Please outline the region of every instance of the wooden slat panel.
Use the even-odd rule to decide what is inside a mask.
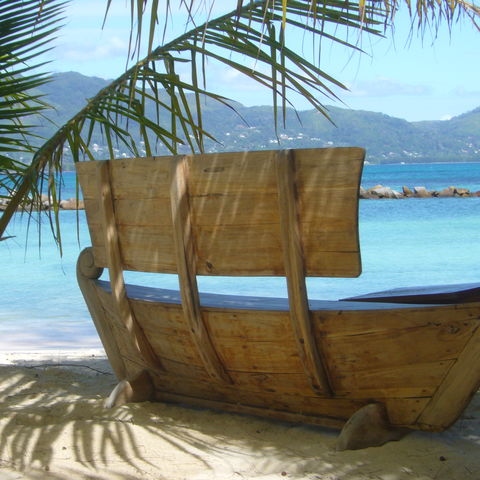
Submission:
[[[176,256],[183,310],[186,320],[189,325],[193,342],[196,346],[198,355],[202,360],[204,367],[212,378],[220,382],[232,383],[223,366],[212,343],[202,317],[196,278],[196,264],[188,199],[188,173],[186,161],[182,158],[174,158],[172,162],[172,175],[170,195]]]
[[[172,231],[158,226],[151,226],[139,228],[124,226],[119,226],[117,233],[122,249],[123,259],[123,266],[125,270],[152,272],[177,273],[175,258],[175,254]],[[91,238],[95,256],[95,261],[97,266],[107,267],[107,259],[104,251],[103,233],[103,229],[96,229],[94,225],[91,231]]]
[[[202,275],[230,275],[234,271],[236,275],[281,276],[285,275],[283,259],[279,254],[281,247],[279,232],[279,225],[266,224],[253,227],[248,226],[227,226],[207,227],[197,226],[195,230],[196,243],[198,255],[198,265],[197,274]]]
[[[207,308],[204,307],[208,328],[212,335],[219,341],[226,339],[241,339],[245,341],[252,341],[257,342],[270,341],[274,339],[281,343],[289,343],[293,346],[295,345],[291,333],[291,326],[288,311],[280,311],[238,310],[225,308],[221,309]]]
[[[434,306],[425,306],[399,305],[358,302],[358,308],[356,302],[349,302],[345,304],[355,308],[342,310],[342,303],[338,302],[340,309],[335,309],[333,304],[328,303],[328,309],[324,310],[313,311],[315,329],[317,335],[327,336],[331,339],[338,337],[360,337],[367,334],[382,334],[395,333],[399,329],[409,329],[428,328],[433,329],[428,335],[433,335],[432,339],[443,338],[448,339],[467,330],[472,331],[478,326],[478,308],[477,304]]]
[[[157,391],[156,398],[159,401],[194,405],[199,407],[224,410],[230,412],[265,417],[295,423],[302,423],[332,428],[341,429],[345,422],[345,419],[341,419],[318,415],[308,415],[301,413],[294,413],[283,410],[279,410],[275,409],[270,406],[260,407],[256,407],[251,405],[235,403],[230,403],[220,400],[211,400],[203,398],[193,397],[186,396]]]
[[[109,170],[109,162],[99,162],[97,165],[97,182],[99,193],[100,210],[103,218],[104,232],[105,237],[104,240],[106,250],[113,301],[119,317],[127,330],[135,347],[139,353],[151,367],[157,368],[161,368],[161,365],[154,353],[142,330],[137,323],[134,317],[127,298],[123,276],[122,262],[117,231],[111,190]]]
[[[281,239],[277,208],[277,183],[274,162],[276,151],[189,155],[192,232],[196,242],[198,262],[197,275],[285,275],[280,247]],[[337,149],[297,149],[299,208],[302,220],[300,226],[305,255],[305,273],[309,276],[357,276],[360,272],[357,225],[358,187],[364,152],[360,149],[341,148]],[[165,215],[169,194],[169,168],[171,157],[134,158],[111,161],[114,202],[124,265],[126,269],[154,272],[177,273],[172,263],[173,229],[171,222]],[[97,195],[92,185],[95,175],[95,162],[82,162],[77,168],[84,195],[91,235],[102,228],[91,201]],[[94,241],[96,265],[104,266],[103,243]],[[158,236],[157,244],[152,236]]]
[[[355,395],[372,394],[399,398],[403,396],[431,396],[478,326],[478,320],[472,307],[438,307],[391,309],[385,317],[378,311],[314,312],[314,325],[316,337],[322,340],[323,351],[328,359],[331,377],[334,381],[334,390],[340,394],[351,392]]]
[[[279,151],[276,160],[280,217],[284,258],[290,308],[290,315],[299,353],[307,375],[314,390],[328,395],[332,394],[326,366],[317,347],[317,343],[313,335],[305,281],[305,277],[302,244],[299,230],[295,183],[295,169],[292,151]]]
[[[169,192],[170,166],[169,164],[171,157],[149,157],[150,158],[119,159],[112,162],[111,169],[112,183],[115,187],[114,192],[114,199],[141,200],[148,198],[169,198]]]
[[[161,374],[154,374],[153,379],[158,391],[168,392],[183,395],[221,401],[228,403],[265,407],[308,414],[326,415],[348,419],[353,413],[371,400],[365,399],[332,398],[317,396],[307,396],[267,391],[257,391],[246,388],[239,389],[236,385],[230,385],[217,383],[199,382],[194,379],[182,378],[181,382],[177,381],[179,377]]]
[[[419,414],[425,407],[429,400],[429,398],[391,398],[384,401],[386,407],[389,421],[394,426],[406,426],[411,428],[415,428],[415,421]]]
[[[452,332],[449,325],[430,325],[426,324],[411,328],[400,327],[384,333],[375,333],[359,335],[350,335],[334,337],[323,337],[324,350],[329,359],[329,366],[333,377],[342,376],[348,372],[352,376],[358,371],[367,371],[380,365],[389,367],[420,364],[427,362],[450,360],[455,359],[471,335],[472,326],[461,328],[456,332]],[[419,345],[417,349],[412,349],[412,345]]]
[[[296,346],[290,342],[290,344],[283,344],[274,340],[267,342],[262,342],[244,341],[233,339],[228,340],[224,339],[217,343],[217,351],[223,363],[228,370],[236,370],[249,372],[282,373],[299,373],[303,371],[303,367]]]
[[[193,225],[198,257],[197,273],[203,275],[284,275],[283,261],[280,250],[280,238],[276,192],[276,179],[273,167],[274,152],[246,152],[189,157],[190,185]]]
[[[418,419],[418,424],[423,428],[427,427],[433,430],[443,430],[453,424],[467,405],[473,395],[480,387],[480,328],[477,328],[469,340],[467,344],[452,367],[448,372],[431,401],[426,407]],[[479,304],[476,304],[478,309]]]
[[[337,395],[372,397],[430,397],[436,389],[447,371],[454,361],[449,360],[435,362],[419,363],[408,365],[393,366],[385,365],[377,367],[373,366],[366,370],[346,371],[332,378],[333,387]]]

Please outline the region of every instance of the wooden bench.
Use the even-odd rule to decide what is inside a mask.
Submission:
[[[83,192],[92,247],[82,252],[78,265],[79,283],[115,373],[121,381],[109,399],[109,405],[148,399],[178,402],[339,428],[356,412],[360,411],[347,425],[346,440],[339,441],[343,449],[355,445],[351,425],[370,423],[372,435],[358,445],[374,445],[399,436],[396,426],[440,431],[455,421],[480,383],[480,371],[470,371],[459,387],[457,375],[471,360],[477,362],[480,349],[479,304],[421,305],[349,301],[329,302],[307,299],[306,276],[357,277],[361,271],[358,226],[358,194],[365,150],[357,148],[333,148],[249,152],[129,159],[79,163],[76,168]],[[234,276],[278,276],[286,278],[288,300],[198,293],[197,275]],[[178,274],[179,291],[125,285],[123,270]],[[104,267],[109,269],[109,282],[98,280]],[[383,424],[381,429],[372,427],[374,422]]]

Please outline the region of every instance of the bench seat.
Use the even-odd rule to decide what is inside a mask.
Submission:
[[[289,311],[289,303],[287,298],[253,296],[218,294],[200,292],[200,307],[239,310]],[[362,302],[342,300],[323,300],[309,299],[308,303],[310,311],[346,311],[388,310],[404,308],[410,308],[418,306],[414,303],[410,304],[405,303],[392,305],[392,302]],[[127,295],[130,299],[142,301],[181,305],[181,296],[179,290],[166,289],[126,284]],[[110,283],[106,281],[96,280],[96,284],[107,292],[111,292]],[[428,304],[424,301],[424,306],[433,306]]]
[[[480,301],[480,283],[467,283],[465,284],[439,285],[437,286],[420,286],[391,289],[342,299],[342,301],[352,302],[379,302],[419,304],[445,304],[468,303]]]

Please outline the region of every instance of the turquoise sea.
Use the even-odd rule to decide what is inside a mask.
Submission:
[[[480,281],[480,198],[465,198],[384,200],[360,200],[360,226],[363,272],[358,279],[335,279],[321,278],[309,279],[308,287],[310,298],[334,299],[356,294],[396,287],[431,284],[444,284]],[[28,217],[17,213],[7,233],[16,237],[0,243],[1,264],[0,271],[0,350],[11,351],[100,347],[100,343],[76,283],[75,264],[79,251],[89,244],[83,212],[79,212],[80,231],[77,239],[77,212],[63,211],[61,217],[64,253],[62,258],[51,237],[46,217],[42,218],[41,241],[39,240],[37,216],[28,223]],[[366,165],[361,185],[367,188],[379,183],[399,190],[403,186],[425,186],[429,189],[441,189],[452,185],[480,191],[480,163],[468,164],[388,165]],[[260,289],[265,296],[286,296],[285,280],[276,278],[240,279],[211,277],[198,280],[202,291],[256,295]],[[130,274],[126,275],[128,282],[154,284],[168,288],[178,288],[175,276]],[[66,173],[63,198],[74,196],[74,173]]]

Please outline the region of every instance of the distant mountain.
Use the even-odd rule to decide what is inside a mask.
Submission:
[[[205,145],[207,151],[226,151],[250,149],[319,147],[334,146],[361,146],[367,149],[367,160],[371,163],[467,162],[480,161],[480,108],[445,121],[410,122],[379,113],[333,107],[328,108],[332,123],[314,109],[295,113],[293,109],[288,109],[286,128],[280,128],[277,136],[274,126],[273,108],[269,106],[246,107],[238,103],[232,103],[232,108],[206,100],[204,112],[204,126],[220,143],[209,141]],[[46,100],[57,109],[49,117],[59,125],[64,123],[83,107],[87,99],[92,97],[110,82],[101,78],[84,76],[74,72],[56,74],[52,82],[42,87]],[[101,133],[97,132],[93,139],[98,145],[98,156],[106,157]],[[45,136],[51,136],[55,130],[51,124],[44,122],[40,133]],[[167,153],[166,149],[159,146],[157,154]]]

